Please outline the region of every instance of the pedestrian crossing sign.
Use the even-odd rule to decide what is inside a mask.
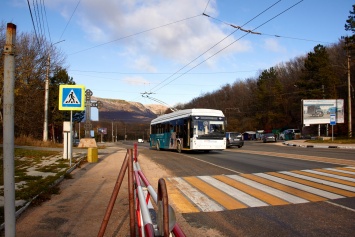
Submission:
[[[59,110],[76,110],[81,111],[85,110],[85,86],[81,85],[60,85],[59,90]]]

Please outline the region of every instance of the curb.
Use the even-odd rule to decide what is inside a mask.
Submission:
[[[347,146],[339,145],[341,146],[333,145],[303,145],[291,143],[285,142],[281,143],[287,146],[299,147],[308,148],[323,148],[340,149],[355,149],[355,146]]]

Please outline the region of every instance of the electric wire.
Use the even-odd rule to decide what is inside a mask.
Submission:
[[[33,16],[29,0],[27,0],[28,5],[31,18],[33,27],[34,29],[35,36],[37,40],[38,45],[40,45],[40,44],[37,32],[36,27],[34,23]]]
[[[51,36],[49,28],[48,20],[45,6],[44,1],[45,0],[42,0],[42,3],[44,12],[45,18],[47,29],[49,40],[51,43],[52,41]]]
[[[180,75],[169,82],[156,89],[155,92],[170,84],[171,83],[184,75],[185,75],[185,73],[189,72],[200,65],[216,55],[232,45],[236,42],[243,38],[252,32],[248,32],[236,40],[224,47],[206,59],[202,61],[193,67],[191,68],[183,74]],[[301,0],[290,7],[281,12],[263,23],[252,30],[253,31],[257,29],[274,19],[287,11],[291,9],[303,1],[304,0]]]
[[[208,1],[204,10],[203,13],[205,13],[207,8],[209,5],[210,0],[208,0]]]
[[[41,17],[39,12],[38,9],[38,1],[36,0],[35,2],[34,0],[32,1],[33,3],[34,10],[37,26],[38,31],[39,29],[39,35],[42,40],[43,37],[43,33],[41,21]]]
[[[81,1],[82,0],[79,0],[75,8],[70,17],[70,18],[67,23],[59,39],[59,42],[62,38],[62,37],[64,34],[71,20],[79,5]]]
[[[173,74],[167,78],[163,80],[160,84],[162,84],[182,70],[191,64],[204,55],[212,49],[216,47],[218,45],[236,32],[242,28],[237,28],[237,29],[233,31],[221,40],[208,49],[197,57],[195,58],[187,64],[185,65]],[[252,18],[244,24],[243,23],[242,27],[254,20],[258,17],[263,14],[267,11],[269,10],[277,4],[283,0],[279,0],[258,14],[254,17]],[[160,85],[158,83],[158,85],[150,89],[152,90],[149,91],[152,91]],[[206,14],[204,13],[202,14],[208,17],[210,17]],[[156,89],[159,90],[160,88]],[[173,81],[177,79],[172,80]],[[207,60],[203,61],[204,62]],[[166,83],[169,84],[171,83]],[[219,50],[218,52],[220,52]],[[198,65],[200,65],[199,63]],[[180,75],[179,77],[181,77]]]

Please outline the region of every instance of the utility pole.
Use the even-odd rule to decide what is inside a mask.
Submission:
[[[14,106],[15,108],[14,99],[15,77],[15,53],[14,48],[16,40],[16,25],[9,23],[7,24],[6,41],[3,52],[4,56],[4,77],[3,100],[4,98],[3,107],[3,166],[4,188],[4,206],[5,228],[5,236],[16,236],[15,198],[15,177],[14,150]]]
[[[352,115],[351,98],[351,88],[350,71],[350,60],[351,56],[349,55],[349,51],[347,46],[347,72],[348,76],[347,81],[348,79],[348,137],[351,138],[352,136]]]
[[[114,135],[113,124],[113,120],[112,122],[112,141],[114,144]]]
[[[45,83],[45,95],[44,112],[44,116],[43,135],[43,140],[45,143],[48,139],[48,110],[49,92],[49,81],[50,63],[50,55],[53,45],[54,45],[62,42],[66,40],[62,40],[50,45],[52,46],[47,50],[47,67]]]

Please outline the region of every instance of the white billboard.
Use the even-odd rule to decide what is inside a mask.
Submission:
[[[319,99],[317,100],[303,100],[303,123],[306,127],[312,124],[330,124],[331,115],[335,115],[336,123],[344,123],[344,99]]]

